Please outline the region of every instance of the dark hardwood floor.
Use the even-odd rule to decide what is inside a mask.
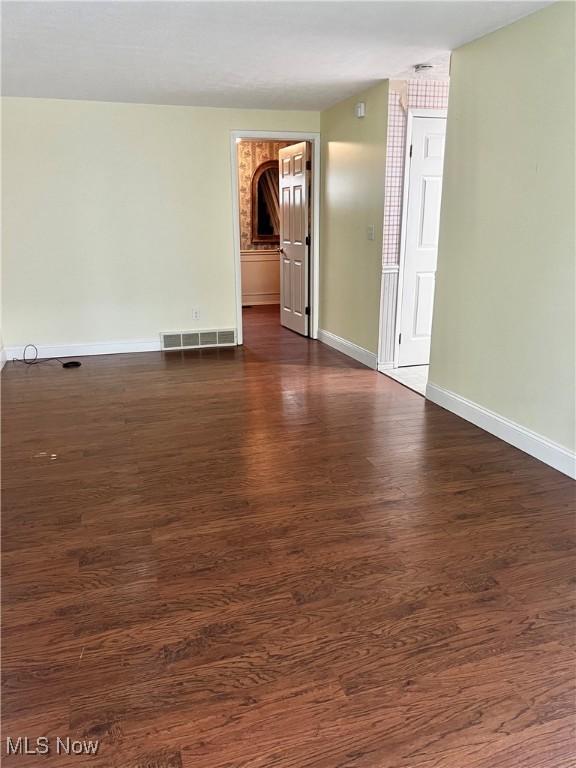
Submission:
[[[56,362],[30,367],[8,363],[2,374],[3,420],[2,598],[3,602],[3,766],[116,768],[568,768],[576,764],[574,724],[575,482],[330,348],[281,329],[268,309],[246,311],[244,348],[183,353],[84,357],[80,370],[63,370]],[[97,756],[40,755],[6,757],[6,737],[42,735],[101,740]]]

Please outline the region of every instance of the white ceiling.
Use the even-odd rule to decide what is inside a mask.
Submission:
[[[328,106],[381,79],[409,74],[414,64],[434,59],[439,65],[430,76],[445,76],[449,51],[545,6],[547,2],[494,0],[426,2],[353,1],[247,2],[98,1],[3,2],[2,26],[3,94],[14,96],[208,106],[317,110]]]

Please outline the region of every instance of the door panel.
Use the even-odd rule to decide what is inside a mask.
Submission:
[[[291,218],[290,214],[291,202],[291,197],[292,191],[291,187],[286,187],[281,190],[282,195],[281,228],[281,243],[283,244],[291,242]]]
[[[279,154],[280,166],[280,198],[282,202],[281,209],[280,234],[281,283],[280,287],[281,299],[281,323],[286,327],[304,335],[308,335],[308,300],[309,246],[307,242],[310,232],[309,219],[309,177],[308,162],[310,154],[308,142],[301,142],[281,149]]]
[[[437,249],[438,241],[440,211],[441,195],[441,178],[423,178],[422,201],[420,215],[420,233],[419,248],[426,248]]]
[[[305,164],[304,153],[300,152],[293,156],[293,172],[294,176],[300,175],[300,176],[304,174],[305,170]]]
[[[430,337],[431,331],[434,291],[435,277],[434,273],[419,273],[416,277],[416,310],[414,316],[414,326],[413,333],[414,337]]]
[[[292,236],[294,244],[302,245],[304,243],[305,233],[305,226],[304,217],[305,211],[304,207],[302,186],[294,186],[292,191],[293,197],[293,231]]]
[[[404,259],[400,313],[400,340],[398,366],[422,365],[429,363],[431,330],[441,202],[442,178],[446,119],[442,117],[414,117],[412,128],[412,155],[407,176],[408,189],[407,194]]]
[[[281,306],[283,310],[291,311],[292,303],[292,291],[291,268],[290,260],[288,258],[282,257],[281,290]]]
[[[303,266],[302,262],[298,260],[294,260],[292,267],[292,306],[293,312],[300,316],[304,315],[305,311],[302,288],[304,282],[303,277]]]
[[[425,143],[424,156],[426,159],[431,158],[442,158],[444,149],[444,135],[430,134],[425,137]]]

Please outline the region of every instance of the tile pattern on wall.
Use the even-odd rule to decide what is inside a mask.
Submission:
[[[405,149],[407,116],[406,109],[415,108],[446,109],[448,105],[448,81],[420,79],[407,81],[406,103],[402,105],[402,91],[392,89],[389,94],[386,171],[383,240],[383,266],[391,266],[399,264]]]
[[[252,242],[252,229],[251,182],[255,170],[264,162],[278,158],[279,149],[289,145],[294,142],[286,141],[244,140],[237,145],[238,157],[239,189],[240,235],[241,251],[269,250],[271,246],[266,243],[260,244]]]
[[[389,91],[388,117],[387,149],[385,180],[384,222],[383,231],[383,266],[397,264],[399,253],[404,165],[404,155],[406,124],[406,116],[400,102],[401,94],[397,91]]]

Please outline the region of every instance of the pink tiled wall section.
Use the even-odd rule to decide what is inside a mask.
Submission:
[[[383,266],[393,266],[399,264],[402,202],[407,115],[401,103],[401,92],[392,89],[389,93],[385,195],[383,239]],[[447,109],[449,81],[421,80],[407,81],[407,108]]]
[[[425,108],[446,109],[448,105],[448,97],[449,81],[440,81],[420,79],[420,80],[408,80],[408,106],[411,108]]]

